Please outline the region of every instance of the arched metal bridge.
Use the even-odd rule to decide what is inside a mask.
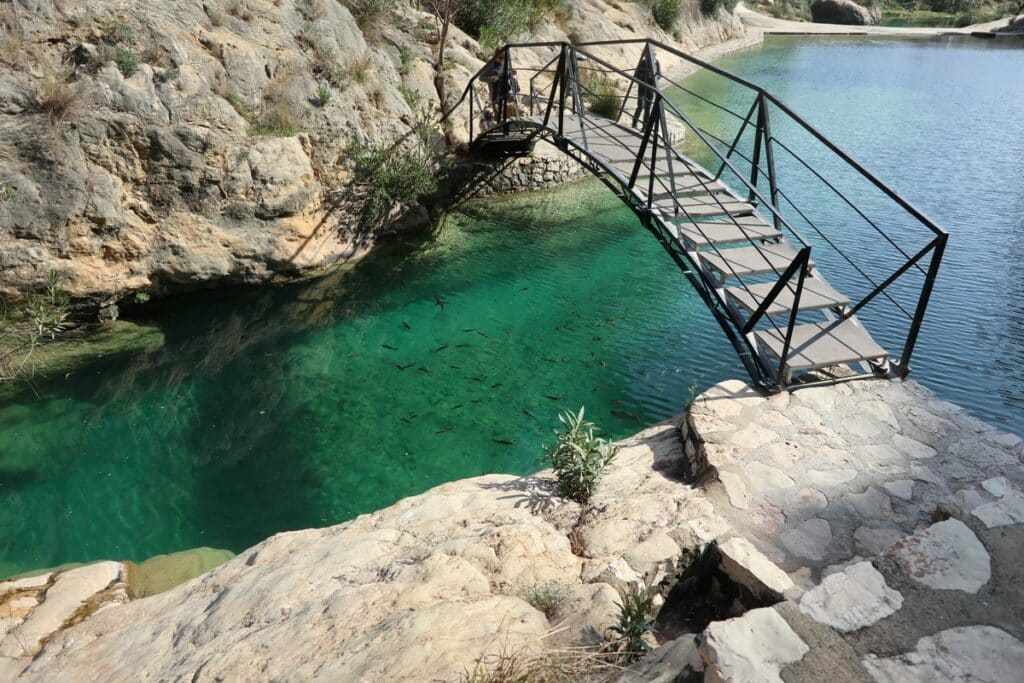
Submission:
[[[458,102],[445,114],[450,126],[461,109],[472,153],[520,154],[540,139],[549,141],[592,172],[625,202],[677,263],[716,318],[756,384],[772,392],[793,384],[872,376],[904,377],[907,372],[948,237],[946,232],[765,89],[655,40],[511,44],[504,48],[506,62],[517,74],[511,90],[499,88],[498,102],[488,101],[484,68],[471,79]],[[668,77],[658,59],[703,70],[701,91]]]

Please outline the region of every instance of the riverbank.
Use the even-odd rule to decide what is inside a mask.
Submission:
[[[629,672],[609,672],[629,681],[699,671],[731,679],[814,681],[841,673],[846,680],[944,676],[953,670],[985,680],[1005,680],[1022,665],[1024,628],[1017,616],[1024,603],[1014,567],[1024,536],[1024,440],[999,431],[915,384],[876,380],[763,397],[737,382],[724,383],[699,396],[685,416],[626,438],[588,510],[553,494],[548,471],[529,477],[493,475],[448,484],[336,527],[278,534],[202,577],[160,595],[83,614],[93,590],[111,591],[118,580],[77,593],[57,575],[39,605],[14,620],[1,644],[0,674],[12,680],[139,678],[229,678],[326,677],[341,680],[453,680],[500,665],[524,667],[579,647],[599,648],[618,616],[617,604],[632,585],[650,585],[657,614],[650,616],[659,648]],[[65,586],[61,604],[71,612],[63,622],[44,610],[55,587]],[[81,622],[43,635],[36,613],[49,614],[49,623]],[[0,583],[6,606],[28,589]],[[699,615],[679,609],[701,603]],[[540,602],[539,592],[559,597]]]
[[[750,9],[741,2],[736,7],[734,13],[746,26],[768,34],[789,35],[857,35],[903,37],[933,37],[945,35],[969,36],[977,33],[994,34],[995,30],[1006,26],[1008,20],[1004,19],[959,28],[951,27],[899,27],[860,25],[846,25],[803,22],[775,18]]]

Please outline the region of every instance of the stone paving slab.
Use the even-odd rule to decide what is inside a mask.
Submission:
[[[1024,545],[1024,439],[997,429],[913,382],[859,381],[764,397],[740,382],[724,382],[697,398],[682,425],[686,452],[716,512],[763,555],[784,569],[803,592],[794,603],[782,602],[775,608],[811,647],[805,656],[780,671],[786,681],[853,680],[1017,680],[1024,669],[1024,572],[1019,561]]]

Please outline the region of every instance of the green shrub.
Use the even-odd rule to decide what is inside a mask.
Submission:
[[[645,0],[645,4],[649,7],[652,17],[657,25],[667,32],[672,32],[675,28],[682,14],[682,5],[680,0]]]
[[[9,201],[15,197],[17,193],[16,188],[5,184],[0,185],[0,201],[5,202]]]
[[[263,111],[254,122],[249,131],[251,135],[278,137],[289,137],[297,134],[301,129],[298,123],[288,108],[284,107],[273,106]]]
[[[365,212],[370,221],[378,221],[386,217],[395,206],[409,206],[436,190],[437,184],[432,161],[425,148],[421,147],[413,150],[368,143],[356,138],[349,143],[349,161],[353,168],[354,182],[367,188]]]
[[[47,280],[47,287],[42,294],[31,293],[27,295],[25,308],[33,324],[35,336],[40,338],[48,337],[52,340],[68,327],[67,321],[70,314],[70,302],[67,294],[60,285],[59,276],[55,273],[51,272]]]
[[[608,118],[614,119],[618,114],[622,105],[622,101],[617,84],[605,74],[592,71],[585,71],[581,83],[584,99],[589,108],[594,114]]]
[[[556,616],[565,605],[569,597],[565,587],[556,583],[548,582],[533,586],[522,591],[520,595],[524,600],[536,609],[542,612],[549,620]]]
[[[320,106],[324,107],[328,105],[332,97],[332,91],[329,85],[325,84],[320,84],[317,93],[317,99]]]
[[[101,41],[109,45],[120,45],[131,44],[135,39],[135,35],[130,26],[123,22],[119,21],[114,21],[105,27]]]
[[[114,61],[125,78],[131,77],[137,70],[139,63],[138,57],[130,50],[122,47],[118,47],[115,52]]]
[[[617,623],[611,627],[612,631],[618,635],[616,642],[625,664],[629,664],[637,660],[652,649],[644,637],[653,631],[653,624],[651,617],[653,606],[653,597],[647,589],[640,589],[633,585],[618,605],[620,610]]]
[[[584,407],[578,413],[566,412],[558,417],[565,429],[556,431],[556,443],[545,456],[545,462],[555,470],[558,493],[583,505],[588,503],[596,489],[604,471],[616,455],[616,449],[608,445],[606,440],[595,436],[596,425],[584,419]]]
[[[134,296],[134,300],[136,304],[144,304],[149,302],[151,297],[149,293],[145,291],[137,291]]]
[[[224,97],[228,102],[242,118],[250,124],[254,123],[256,118],[252,110],[238,93],[234,92],[230,92]]]
[[[399,64],[398,71],[400,75],[406,75],[410,72],[413,59],[412,53],[408,48],[404,47],[400,49],[399,58]]]
[[[398,89],[403,98],[410,108],[410,109],[416,110],[422,100],[422,95],[417,91],[402,84],[399,84]]]
[[[343,4],[349,9],[356,21],[357,25],[362,31],[380,24],[397,5],[397,0],[341,0]]]
[[[707,16],[715,16],[721,8],[730,13],[734,10],[738,0],[700,0],[700,8],[702,13]]]
[[[544,20],[568,16],[568,3],[564,0],[507,0],[498,4],[490,0],[467,0],[459,8],[455,17],[455,24],[461,29],[478,39],[482,50],[488,58],[495,48],[507,43],[516,35],[536,28]]]

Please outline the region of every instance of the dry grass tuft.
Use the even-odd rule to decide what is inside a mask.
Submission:
[[[596,648],[579,647],[554,650],[540,655],[518,650],[505,651],[482,657],[476,661],[473,669],[462,677],[463,683],[605,683],[615,679],[623,670],[617,653],[606,652]]]
[[[21,26],[12,10],[8,9],[0,12],[0,62],[16,67],[20,66],[26,47],[24,32]]]
[[[44,75],[37,87],[36,102],[37,111],[48,114],[52,122],[58,123],[75,114],[83,102],[83,93],[79,84],[70,81],[66,74],[48,70]]]

